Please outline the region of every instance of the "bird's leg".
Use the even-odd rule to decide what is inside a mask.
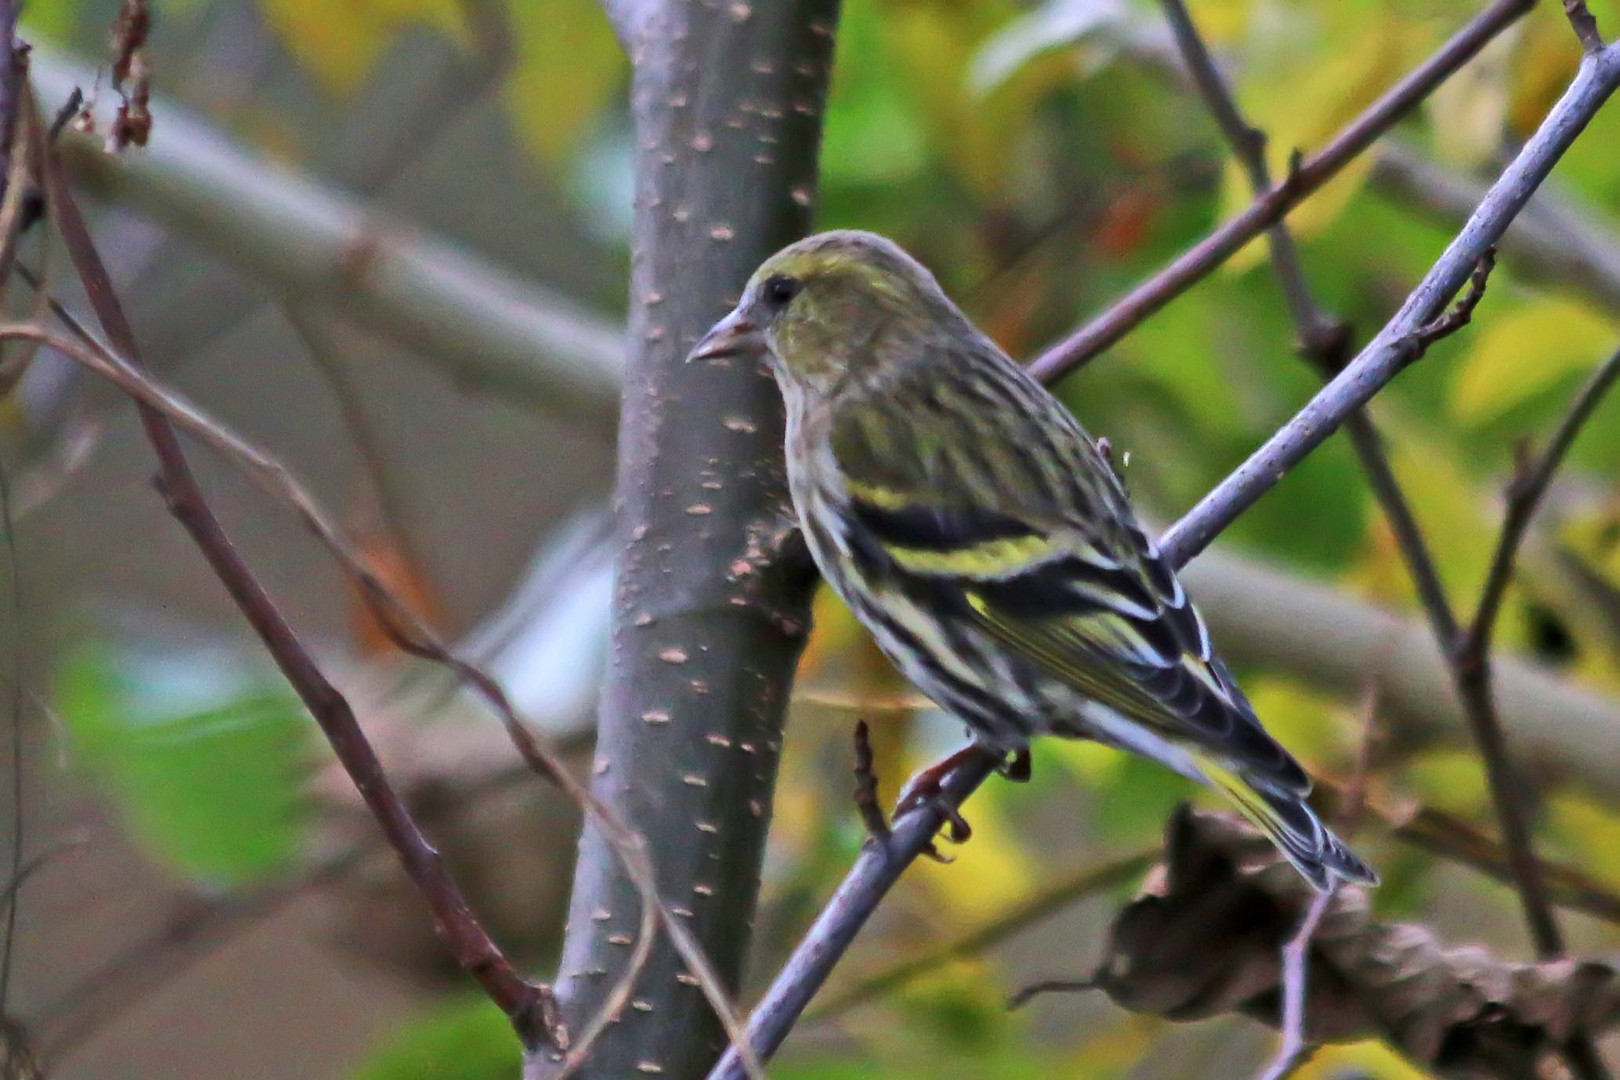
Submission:
[[[972,836],[972,828],[957,808],[937,803],[944,781],[961,765],[983,755],[995,753],[974,742],[917,773],[907,784],[896,806],[895,817],[933,802],[942,812],[949,827],[947,835],[952,843],[964,843]],[[929,852],[936,858],[940,858],[937,852]]]

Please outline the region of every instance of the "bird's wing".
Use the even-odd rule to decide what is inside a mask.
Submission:
[[[867,560],[981,626],[1008,649],[1084,695],[1172,741],[1213,751],[1217,759],[1259,775],[1282,790],[1308,791],[1310,782],[1297,763],[1264,731],[1245,697],[1211,647],[1206,627],[1177,579],[1140,529],[1107,460],[1071,420],[1050,447],[1035,447],[1035,455],[1054,454],[1060,467],[1084,471],[1098,482],[1080,485],[1064,507],[1018,494],[1035,489],[1010,475],[997,485],[994,506],[952,497],[944,484],[898,483],[855,460],[843,462],[852,532],[868,545]],[[989,429],[974,431],[977,458],[1010,462],[1015,448],[983,445],[1002,436]],[[950,468],[937,461],[930,471],[948,475]]]

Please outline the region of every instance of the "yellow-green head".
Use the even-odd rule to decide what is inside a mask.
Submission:
[[[882,375],[887,368],[922,356],[927,338],[942,333],[979,335],[941,289],[930,272],[890,240],[869,232],[842,230],[813,235],[788,246],[766,260],[751,277],[737,306],[698,343],[689,357],[695,360],[766,353],[779,380],[796,388],[826,395]]]

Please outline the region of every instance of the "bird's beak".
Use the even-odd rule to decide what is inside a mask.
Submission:
[[[712,327],[687,356],[687,362],[710,360],[739,355],[757,356],[765,351],[766,345],[763,331],[736,309]]]

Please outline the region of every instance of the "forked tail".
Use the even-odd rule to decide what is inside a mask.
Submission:
[[[1230,798],[1242,814],[1265,834],[1313,886],[1324,892],[1336,878],[1368,885],[1378,884],[1378,875],[1323,823],[1298,791],[1282,790],[1211,757],[1196,753],[1197,763],[1210,784]]]

